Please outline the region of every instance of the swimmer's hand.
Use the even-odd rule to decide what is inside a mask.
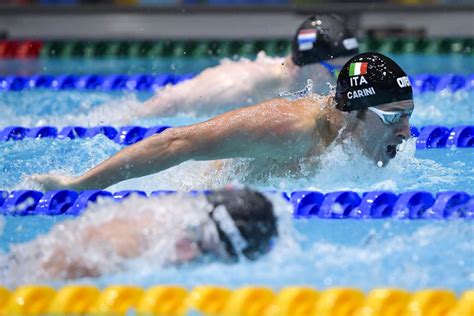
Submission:
[[[34,175],[28,176],[28,180],[32,181],[40,185],[42,190],[47,191],[53,190],[68,189],[74,189],[73,185],[73,178],[71,177],[57,175],[45,174],[38,174]]]

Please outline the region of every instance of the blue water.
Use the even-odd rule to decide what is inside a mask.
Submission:
[[[141,263],[140,267],[92,280],[81,280],[102,285],[113,283],[131,283],[146,286],[158,283],[182,284],[188,287],[204,283],[220,284],[233,287],[248,284],[263,284],[278,288],[285,285],[304,284],[319,288],[343,285],[357,287],[367,290],[380,286],[400,287],[412,290],[428,287],[450,288],[458,292],[474,287],[474,222],[461,220],[443,221],[410,221],[392,220],[366,221],[344,220],[299,220],[283,222],[286,230],[275,250],[270,255],[255,263],[246,262],[231,266],[218,263],[176,268],[162,268]],[[426,190],[434,193],[444,190],[462,190],[474,195],[474,149],[416,151],[413,138],[405,150],[385,168],[379,169],[358,153],[357,148],[335,148],[322,157],[320,166],[316,170],[309,162],[301,174],[273,175],[258,179],[250,177],[252,165],[248,160],[240,160],[230,164],[219,174],[212,173],[212,166],[205,162],[188,162],[157,175],[127,181],[114,186],[109,190],[138,189],[149,191],[160,189],[187,190],[191,189],[218,188],[229,182],[239,182],[260,189],[295,190],[312,189],[327,192],[337,190],[354,190],[358,192],[383,189],[401,192],[412,190]],[[61,126],[74,124],[88,126],[100,124],[181,125],[197,122],[208,118],[200,115],[149,119],[134,119],[130,114],[149,94],[66,91],[37,91],[0,93],[0,128],[10,125],[35,126],[49,124]],[[19,142],[0,142],[0,188],[8,190],[38,188],[24,179],[31,173],[55,172],[72,175],[81,173],[120,150],[120,146],[100,136],[92,139],[80,140],[27,140]],[[474,91],[456,93],[427,93],[416,97],[416,107],[411,123],[417,126],[438,124],[448,126],[474,124]],[[111,73],[169,72],[170,61],[69,61],[6,62],[8,73]],[[10,245],[29,240],[47,232],[55,222],[63,221],[64,217],[0,218],[0,248],[6,250]],[[423,73],[474,73],[472,58],[468,61],[466,56],[440,57],[404,56],[396,57],[410,74]],[[194,64],[176,63],[173,71],[180,73],[199,71],[203,66],[215,64],[216,60],[206,60]],[[51,284],[62,285],[56,281],[51,280]]]
[[[26,60],[0,60],[0,75],[14,74],[19,75],[44,74],[106,74],[153,74],[170,73],[181,74],[198,72],[205,68],[218,64],[219,58],[161,58],[159,59],[48,59]]]
[[[139,119],[134,116],[134,109],[143,106],[142,102],[152,95],[148,93],[141,93],[72,91],[29,90],[18,92],[0,93],[0,127],[12,125],[20,125],[28,127],[48,124],[58,126],[75,125],[90,126],[107,124],[116,125],[138,124],[145,126],[149,126],[165,124],[175,126],[196,123],[210,117],[199,113],[193,113],[185,116],[167,117],[148,119]],[[474,90],[452,93],[447,91],[439,93],[429,92],[415,96],[415,110],[410,123],[415,126],[436,125],[453,126],[470,124],[474,123]]]

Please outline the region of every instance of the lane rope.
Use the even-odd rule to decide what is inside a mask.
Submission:
[[[367,192],[361,195],[352,191],[340,191],[325,193],[314,191],[296,191],[292,192],[268,192],[274,194],[279,194],[293,205],[293,218],[353,219],[380,219],[384,218],[405,219],[453,219],[457,218],[474,219],[474,197],[463,191],[443,191],[434,195],[425,191],[411,191],[398,194],[390,191],[375,191]],[[91,203],[95,203],[99,199],[109,199],[120,202],[134,195],[138,195],[148,199],[170,194],[177,194],[177,191],[165,190],[152,191],[148,196],[144,191],[132,190],[113,192],[102,190],[89,190],[78,192],[70,190],[61,190],[49,191],[45,193],[33,190],[19,190],[9,192],[0,190],[0,215],[11,216],[25,216],[44,215],[48,216],[63,215],[77,216],[83,213]],[[192,195],[207,194],[212,191],[191,191],[184,194]]]
[[[187,315],[232,316],[305,316],[309,315],[334,316],[370,315],[377,316],[398,315],[412,316],[425,315],[471,316],[474,309],[474,290],[467,290],[458,297],[453,291],[442,289],[427,289],[411,292],[394,288],[376,288],[365,294],[361,289],[344,287],[321,290],[303,286],[287,286],[277,291],[269,287],[261,286],[249,286],[233,289],[221,286],[203,285],[190,289],[177,285],[159,285],[146,288],[129,285],[112,285],[101,290],[93,285],[69,285],[56,289],[48,286],[34,285],[24,285],[12,291],[0,287],[0,309],[6,315],[86,315],[104,314],[111,315],[125,315],[132,310],[140,315],[155,315],[182,316]]]
[[[162,132],[171,127],[167,125],[160,125],[151,127],[147,127],[131,125],[116,128],[111,126],[97,126],[93,127],[71,126],[66,126],[62,128],[51,126],[42,126],[29,128],[20,126],[9,126],[0,131],[0,142],[15,141],[19,141],[29,139],[45,139],[45,138],[62,140],[69,139],[86,139],[101,135],[121,145],[131,145],[151,136]],[[438,148],[474,148],[474,125],[469,125],[459,126],[450,128],[436,125],[432,125],[419,128],[415,127],[411,127],[411,135],[416,138],[416,149],[420,150]]]
[[[127,75],[123,74],[105,75],[90,74],[88,75],[75,75],[71,74],[59,75],[43,75],[21,76],[12,75],[0,77],[0,91],[21,91],[35,89],[74,90],[101,91],[154,91],[167,85],[174,85],[194,77],[194,73],[180,75],[176,74],[163,74],[155,75],[145,74]],[[415,94],[420,94],[428,92],[436,92],[449,91],[453,93],[463,91],[472,91],[474,88],[474,74],[447,74],[441,75],[429,74],[414,75],[409,77]]]

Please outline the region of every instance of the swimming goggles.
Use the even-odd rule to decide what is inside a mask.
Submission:
[[[233,262],[238,261],[239,255],[243,254],[248,245],[247,241],[244,238],[237,227],[234,221],[224,206],[219,205],[210,212],[209,216],[209,220],[196,227],[192,227],[188,229],[188,232],[196,242],[198,249],[204,254],[211,254],[224,261]]]
[[[198,249],[204,254],[213,254],[218,258],[224,261],[230,261],[231,255],[227,249],[227,247],[224,242],[221,238],[219,233],[219,229],[214,221],[210,219],[210,220],[200,226],[202,227],[191,231],[194,233],[193,237],[196,242]]]
[[[336,66],[324,61],[320,61],[320,63],[323,67],[327,69],[330,74],[337,78],[341,69],[342,69],[342,66]]]
[[[402,111],[386,111],[380,110],[374,107],[368,107],[368,110],[372,111],[374,113],[382,120],[384,124],[394,124],[400,121],[403,116],[408,116],[409,119],[413,113],[413,109]]]

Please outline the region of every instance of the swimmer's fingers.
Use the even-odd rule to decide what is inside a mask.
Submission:
[[[56,175],[44,174],[36,174],[28,177],[27,179],[35,183],[39,184],[44,191],[57,190],[62,189],[66,189],[69,187],[70,179],[69,177]]]

